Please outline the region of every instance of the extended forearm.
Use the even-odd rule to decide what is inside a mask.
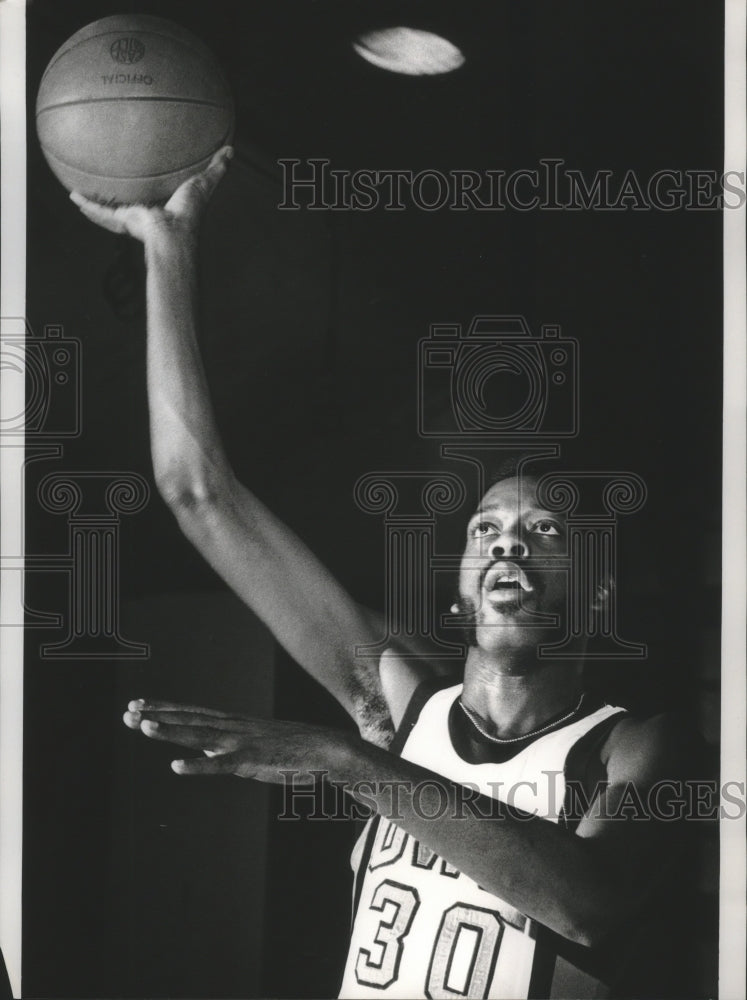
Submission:
[[[196,317],[196,255],[192,241],[156,232],[146,243],[148,324],[148,389],[151,431],[151,445],[155,479],[166,500],[198,502],[219,490],[230,474],[216,426],[197,340]]]
[[[343,754],[336,755],[329,777],[357,791],[358,798],[398,825],[483,887],[523,913],[573,941],[591,946],[619,920],[623,919],[637,904],[641,888],[618,876],[590,841],[572,834],[549,820],[510,809],[504,803],[476,794],[436,773],[365,744],[351,741]],[[618,865],[623,871],[625,858]]]
[[[136,204],[111,207],[98,204],[73,191],[71,198],[88,219],[112,232],[126,234],[144,243],[147,269],[148,339],[148,381],[153,462],[156,482],[163,495],[170,499],[181,496],[193,503],[220,486],[222,479],[230,475],[216,429],[197,345],[195,314],[195,249],[201,215],[212,193],[225,171],[233,150],[226,145],[213,156],[207,168],[184,182],[163,207],[148,207]]]

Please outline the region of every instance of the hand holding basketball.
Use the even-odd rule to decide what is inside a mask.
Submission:
[[[70,194],[71,199],[88,219],[114,233],[127,234],[145,243],[156,236],[171,235],[189,242],[194,241],[203,211],[213,192],[226,171],[228,163],[233,155],[233,148],[227,145],[217,152],[206,169],[181,184],[164,206],[148,207],[141,205],[129,205],[111,208],[90,200],[75,191]]]
[[[39,84],[36,109],[37,133],[42,151],[53,173],[69,191],[78,191],[90,199],[109,205],[163,205],[183,181],[205,169],[216,151],[231,141],[234,125],[234,107],[229,85],[218,61],[202,40],[176,23],[152,16],[127,14],[106,17],[81,28],[56,51]]]

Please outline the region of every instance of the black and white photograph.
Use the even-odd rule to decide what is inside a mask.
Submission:
[[[201,1000],[356,998],[741,1000],[745,994],[745,115],[744,0],[466,0],[0,0],[0,97],[2,249],[0,392],[0,998],[38,1000]]]

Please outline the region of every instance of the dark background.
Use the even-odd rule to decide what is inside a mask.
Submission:
[[[237,473],[311,544],[361,601],[381,606],[384,574],[383,524],[355,508],[352,486],[363,472],[443,467],[436,446],[419,439],[416,428],[417,345],[432,323],[468,322],[477,313],[522,313],[534,331],[553,322],[581,344],[581,435],[563,454],[575,468],[632,470],[647,482],[645,509],[620,523],[620,634],[649,646],[646,662],[590,666],[593,681],[614,699],[639,710],[683,710],[714,748],[718,738],[721,396],[721,222],[718,212],[282,212],[277,157],[328,157],[336,168],[514,169],[554,156],[587,173],[720,168],[723,139],[721,9],[710,1],[429,4],[293,2],[33,2],[28,10],[29,173],[28,311],[36,336],[50,323],[82,341],[82,434],[64,442],[63,458],[28,465],[27,552],[62,553],[67,543],[65,518],[44,513],[34,500],[38,481],[51,471],[130,471],[150,479],[145,395],[143,270],[139,246],[94,228],[79,215],[49,171],[34,140],[33,101],[43,69],[59,45],[79,27],[106,14],[147,10],[188,26],[213,49],[230,79],[237,105],[236,158],[210,206],[202,243],[202,344],[218,419]],[[155,492],[143,512],[120,519],[122,635],[151,646],[149,660],[59,661],[38,652],[62,633],[28,629],[25,736],[24,995],[31,997],[329,996],[337,990],[349,918],[348,854],[356,831],[345,823],[278,823],[279,793],[239,781],[181,782],[169,772],[170,751],[138,739],[118,722],[129,697],[147,694],[326,722],[345,721],[187,545]],[[365,28],[399,24],[436,30],[462,47],[466,66],[448,77],[410,78],[375,69],[354,55],[349,41]],[[693,996],[713,989],[713,851],[698,874],[704,949]],[[68,587],[63,573],[30,573],[27,606],[66,614]],[[451,524],[443,524],[441,552],[456,544]]]

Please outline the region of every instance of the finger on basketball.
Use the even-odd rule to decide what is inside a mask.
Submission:
[[[101,227],[116,233],[126,233],[126,227],[121,214],[116,210],[96,203],[87,199],[75,191],[69,196],[84,216]]]
[[[217,151],[213,156],[207,169],[209,171],[216,167],[221,167],[225,170],[234,156],[234,148],[227,144]]]
[[[165,206],[166,210],[178,214],[194,210],[205,204],[212,194],[218,183],[226,171],[228,162],[233,155],[232,147],[222,147],[212,158],[207,168],[199,174],[184,182],[174,193]]]
[[[234,157],[233,147],[229,146],[224,146],[214,154],[207,168],[193,179],[205,195],[209,197],[215,187],[227,170],[229,161]]]
[[[143,240],[151,217],[152,210],[140,205],[112,207],[101,205],[85,198],[75,191],[70,197],[87,219],[115,234],[128,234],[138,239]]]

